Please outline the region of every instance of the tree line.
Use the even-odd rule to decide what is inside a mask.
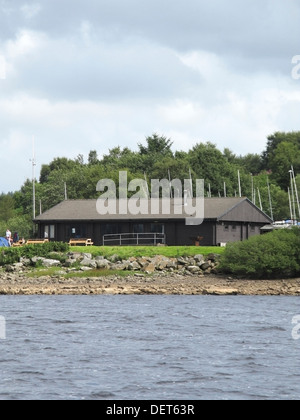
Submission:
[[[138,143],[136,151],[120,146],[110,150],[100,158],[96,150],[91,150],[86,161],[82,154],[73,159],[58,157],[47,164],[42,165],[39,179],[35,181],[36,201],[36,214],[43,212],[65,199],[66,191],[68,199],[90,199],[99,197],[96,187],[99,179],[111,178],[118,185],[119,171],[128,171],[128,181],[137,178],[145,178],[150,186],[150,179],[189,179],[204,179],[206,194],[215,197],[232,197],[239,194],[238,173],[239,175],[242,195],[254,201],[256,205],[269,215],[273,214],[275,220],[289,218],[290,212],[288,189],[290,185],[289,171],[292,165],[297,176],[296,181],[300,186],[300,132],[277,132],[267,137],[266,148],[262,154],[235,155],[228,147],[221,151],[212,142],[200,142],[187,151],[172,151],[173,141],[165,136],[156,134],[146,137],[144,143]],[[28,179],[18,191],[0,195],[0,236],[8,227],[19,232],[20,236],[29,237],[32,233],[32,216],[33,212],[32,187],[32,180]]]

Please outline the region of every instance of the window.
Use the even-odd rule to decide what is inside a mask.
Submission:
[[[82,224],[72,224],[67,227],[67,236],[70,238],[85,238],[86,236],[86,225]]]
[[[158,223],[151,223],[151,233],[157,233],[164,234],[165,232],[165,228],[164,224]]]
[[[47,239],[55,239],[55,225],[46,225],[44,231],[44,238]]]
[[[236,225],[232,225],[232,231],[236,231],[237,230],[237,226]]]
[[[229,225],[224,225],[224,231],[229,231]]]
[[[50,225],[49,229],[50,233],[50,239],[55,239],[55,227],[54,225]]]
[[[106,234],[111,235],[120,233],[119,225],[117,224],[108,223],[103,226],[103,234]]]
[[[144,233],[144,225],[142,224],[134,224],[133,227],[133,232],[136,233]]]

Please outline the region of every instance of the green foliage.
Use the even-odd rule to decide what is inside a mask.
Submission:
[[[33,226],[30,215],[29,217],[25,215],[17,215],[10,219],[6,222],[2,220],[0,220],[0,236],[5,236],[6,229],[9,228],[11,231],[13,235],[15,233],[13,232],[18,232],[20,238],[28,238],[33,235],[32,234],[32,230]]]
[[[190,171],[193,179],[205,179],[205,193],[210,183],[212,196],[224,196],[224,182],[227,196],[235,196],[238,192],[238,180],[237,171],[240,171],[242,194],[252,199],[253,194],[252,183],[255,189],[256,205],[260,206],[258,195],[258,189],[261,197],[263,211],[270,215],[267,180],[270,184],[274,217],[278,220],[290,217],[289,204],[287,192],[290,181],[288,172],[293,164],[299,189],[300,187],[300,131],[298,132],[284,133],[278,132],[268,137],[265,151],[261,156],[257,154],[248,154],[244,156],[237,156],[227,147],[222,153],[215,144],[208,142],[199,142],[190,150],[172,152],[172,140],[154,133],[146,138],[144,143],[138,143],[136,152],[127,148],[116,147],[100,158],[96,150],[90,151],[85,164],[84,156],[78,155],[74,160],[63,157],[58,157],[48,164],[42,165],[39,182],[35,184],[36,196],[36,214],[39,215],[39,201],[43,212],[64,200],[66,183],[68,199],[87,199],[98,198],[100,194],[96,190],[97,182],[102,179],[111,179],[115,181],[118,190],[119,171],[128,171],[128,182],[135,178],[147,178],[150,192],[151,190],[150,180],[155,179],[177,178],[182,181],[189,178]],[[33,194],[32,181],[28,179],[19,190],[14,193],[0,195],[0,231],[5,231],[7,227],[12,231],[18,231],[20,236],[27,238],[32,236]]]
[[[199,254],[206,255],[213,253],[220,254],[224,252],[224,248],[216,247],[207,247],[185,246],[156,247],[152,246],[111,246],[99,247],[93,246],[88,248],[88,252],[94,256],[92,257],[101,256],[108,258],[115,256],[120,260],[124,259],[125,260],[131,257],[153,257],[157,255],[160,255],[171,258],[193,256]],[[71,250],[77,252],[87,252],[87,247],[72,247]]]
[[[15,213],[14,208],[15,210],[15,203],[13,198],[10,193],[6,195],[2,194],[0,197],[0,209],[1,221],[6,222],[13,217]]]
[[[11,264],[19,262],[21,257],[29,259],[35,257],[52,258],[59,259],[59,253],[67,253],[69,249],[69,245],[65,243],[57,242],[48,242],[50,243],[32,245],[28,245],[21,247],[1,248],[0,253],[0,265],[2,266],[7,264]],[[54,255],[53,253],[58,253]]]
[[[221,258],[221,263],[219,269],[222,272],[229,273],[240,276],[261,279],[293,277],[300,274],[300,229],[295,228],[290,230],[285,229],[274,231],[265,235],[252,237],[247,241],[228,244]]]

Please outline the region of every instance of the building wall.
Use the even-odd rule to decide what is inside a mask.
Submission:
[[[253,224],[238,222],[224,222],[204,221],[200,226],[186,226],[184,221],[165,221],[165,223],[158,223],[166,237],[166,244],[170,246],[186,246],[194,245],[199,238],[201,246],[211,246],[220,245],[220,243],[225,243],[239,241],[247,239],[252,236],[260,234],[260,229],[264,224]],[[120,222],[116,221],[107,223],[103,222],[90,222],[74,223],[70,222],[62,223],[41,223],[39,226],[39,237],[43,238],[46,227],[50,225],[54,226],[55,237],[48,239],[53,240],[67,242],[72,238],[80,237],[91,238],[95,245],[99,246],[103,245],[103,235],[113,233],[133,233],[140,230],[145,233],[153,232],[153,223],[148,221],[134,221]]]
[[[232,222],[218,222],[216,226],[217,232],[216,245],[220,245],[220,243],[226,243],[231,242],[242,241],[248,239],[253,236],[260,235],[260,230],[263,224],[254,223]]]
[[[181,222],[176,222],[176,226],[174,230],[175,234],[175,237],[170,235],[169,237],[167,234],[167,241],[168,245],[178,245],[182,246],[187,245],[195,245],[195,243],[200,237],[200,245],[206,246],[210,246],[214,245],[215,241],[215,234],[214,223],[208,221],[204,222],[200,225],[192,226],[187,226],[184,221],[179,221]],[[172,237],[172,241],[170,240]]]

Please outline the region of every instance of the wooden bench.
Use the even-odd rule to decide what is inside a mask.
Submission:
[[[20,240],[12,244],[13,247],[21,247],[25,245],[26,243],[26,241],[24,240]]]
[[[72,246],[81,246],[79,245],[86,246],[92,246],[94,244],[91,239],[81,238],[72,238],[71,240],[70,238],[69,245]]]
[[[34,244],[42,244],[47,243],[50,241],[47,239],[30,239],[29,240],[28,239],[26,243],[27,245]]]

